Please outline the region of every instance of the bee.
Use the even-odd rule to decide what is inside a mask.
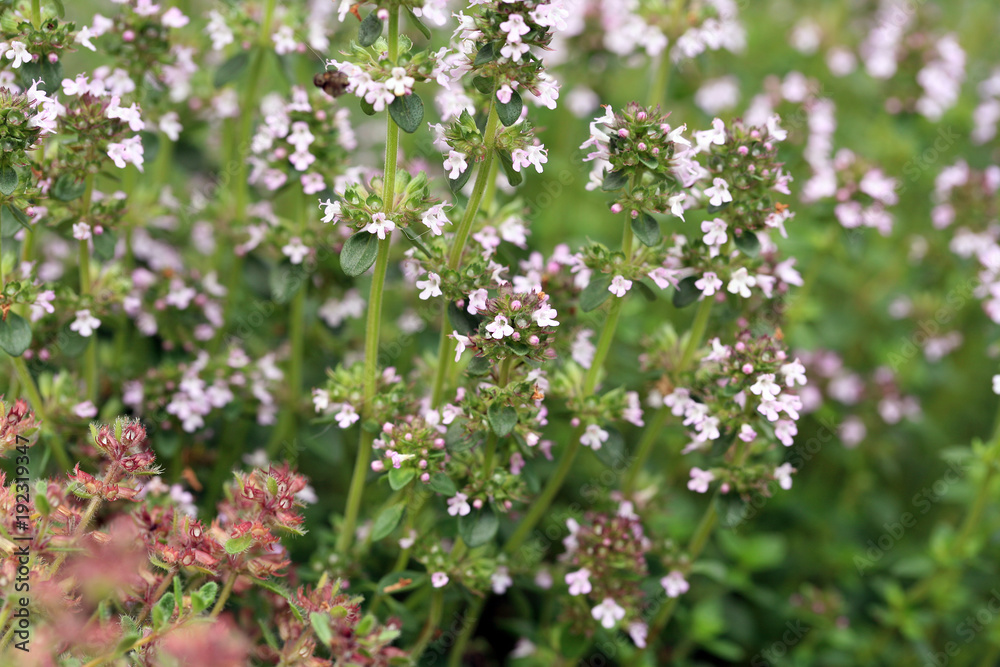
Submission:
[[[313,82],[315,86],[322,89],[325,93],[334,98],[337,98],[347,92],[348,80],[347,76],[338,70],[330,70],[319,73],[314,76]]]

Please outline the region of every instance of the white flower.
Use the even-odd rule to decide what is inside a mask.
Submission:
[[[603,443],[609,439],[609,433],[596,424],[591,424],[586,427],[585,433],[580,437],[580,443],[595,450],[600,449]]]
[[[530,27],[526,25],[522,15],[514,13],[509,15],[507,21],[500,23],[500,30],[507,34],[507,43],[517,43],[521,41],[521,37],[531,31]]]
[[[512,152],[511,156],[513,163],[513,167],[516,172],[520,172],[521,168],[534,165],[538,173],[542,173],[543,169],[541,165],[547,162],[547,150],[542,146],[529,146],[525,149],[516,149]]]
[[[450,221],[444,212],[445,203],[434,205],[424,213],[421,219],[423,224],[428,227],[433,235],[438,236],[443,234],[443,226],[450,223]]]
[[[418,295],[421,300],[427,300],[433,297],[441,296],[443,293],[440,287],[441,280],[439,275],[433,272],[429,272],[426,280],[416,281],[415,286],[423,291]]]
[[[773,473],[774,479],[778,481],[782,489],[789,490],[792,486],[792,479],[791,474],[796,470],[791,464],[786,462],[776,468]]]
[[[715,478],[713,472],[694,467],[690,472],[690,479],[687,486],[690,490],[700,493],[707,493],[709,485]]]
[[[325,201],[319,200],[319,207],[324,210],[324,214],[321,220],[323,223],[338,222],[341,216],[341,205],[340,201],[333,202],[329,199]]]
[[[565,581],[569,588],[569,593],[571,596],[584,595],[590,593],[592,589],[592,585],[589,579],[590,573],[588,568],[583,568],[577,571],[565,574]]]
[[[539,308],[532,313],[532,318],[539,326],[543,327],[558,326],[559,322],[554,319],[559,313],[547,303],[542,303]]]
[[[209,22],[205,29],[211,40],[213,50],[221,50],[226,46],[234,41],[234,37],[233,33],[227,25],[223,16],[216,10],[209,11]]]
[[[482,288],[469,293],[469,303],[467,310],[470,314],[475,315],[479,312],[487,309],[487,304],[488,294],[487,290]]]
[[[455,362],[459,361],[463,352],[470,343],[470,338],[461,334],[453,330],[451,335],[456,341],[456,351]]]
[[[602,602],[592,609],[592,615],[594,619],[600,621],[602,626],[607,629],[613,628],[617,622],[623,619],[626,613],[625,609],[620,606],[611,598],[605,598]]]
[[[781,386],[775,383],[775,374],[761,374],[755,383],[750,387],[750,391],[755,395],[760,396],[763,401],[774,401],[781,390]]]
[[[497,595],[501,595],[505,593],[508,588],[512,585],[513,581],[506,566],[498,566],[497,570],[491,575],[491,585],[493,592]]]
[[[670,210],[672,214],[678,217],[683,221],[685,220],[684,215],[685,210],[684,205],[687,196],[685,192],[680,193],[672,196],[668,199],[668,205],[670,206]]]
[[[779,127],[780,118],[777,114],[773,114],[767,119],[766,124],[769,135],[774,139],[778,141],[784,141],[787,137],[787,131]]]
[[[648,626],[644,623],[640,621],[634,621],[628,625],[628,632],[631,638],[638,648],[645,648],[647,643],[648,630]]]
[[[189,18],[185,15],[176,7],[171,7],[162,15],[161,20],[163,25],[169,28],[181,28],[189,23]]]
[[[387,219],[384,213],[379,212],[372,215],[372,222],[364,230],[372,234],[377,234],[379,239],[382,240],[395,229],[395,223],[391,220]]]
[[[73,409],[75,414],[82,419],[90,419],[97,416],[98,410],[96,406],[92,402],[88,400],[75,405]]]
[[[397,97],[406,95],[412,92],[412,87],[415,83],[415,79],[407,74],[405,68],[400,67],[396,67],[391,70],[392,77],[385,82],[386,88]]]
[[[289,243],[282,247],[282,253],[289,258],[292,264],[301,264],[304,258],[309,254],[309,250],[308,246],[304,245],[299,237],[294,237],[290,239]]]
[[[432,585],[435,588],[441,588],[445,586],[449,582],[449,578],[447,574],[439,571],[440,572],[434,572],[431,577]]]
[[[784,446],[789,447],[794,444],[794,437],[798,432],[795,422],[785,419],[775,422],[775,435]]]
[[[449,172],[448,177],[453,180],[457,179],[461,174],[465,172],[468,167],[465,154],[457,151],[451,150],[448,155],[443,164],[445,170]]]
[[[72,233],[74,238],[81,241],[85,241],[92,238],[92,231],[89,224],[81,221],[72,225]]]
[[[623,297],[632,286],[632,281],[627,279],[620,275],[615,275],[608,289],[608,290],[617,297]]]
[[[448,507],[447,511],[450,516],[466,516],[470,514],[471,510],[471,505],[467,502],[468,498],[466,494],[457,492],[455,496],[447,500]]]
[[[797,382],[800,385],[807,385],[807,379],[805,373],[805,368],[797,357],[792,363],[781,365],[780,371],[783,376],[788,387],[794,387]]]
[[[90,337],[100,325],[101,321],[92,315],[89,309],[84,309],[75,312],[76,319],[70,325],[70,329],[77,332],[81,337]]]
[[[143,171],[144,151],[140,137],[137,135],[118,143],[109,143],[107,153],[114,163],[116,167],[121,169],[125,168],[127,163],[131,163],[141,172]]]
[[[745,267],[741,267],[731,275],[731,279],[727,287],[727,291],[733,294],[739,294],[742,298],[747,298],[751,296],[750,287],[755,286],[757,282],[755,277],[749,275]]]
[[[344,402],[340,407],[340,410],[333,416],[337,421],[340,428],[344,429],[348,428],[360,419],[360,415],[356,411],[354,407],[349,403]]]
[[[704,194],[710,198],[709,203],[714,206],[720,206],[724,203],[734,201],[728,189],[728,183],[723,179],[717,177],[713,179],[713,186],[705,189]]]
[[[283,25],[275,32],[272,38],[275,46],[275,53],[282,55],[295,52],[299,46],[295,38],[294,29],[290,26]]]
[[[398,542],[399,546],[404,550],[409,549],[415,544],[418,534],[414,529],[410,529],[406,537],[400,538]]]
[[[177,141],[183,128],[179,120],[178,112],[170,111],[163,115],[158,122],[158,129],[162,132],[172,141]]]
[[[508,318],[502,315],[497,315],[492,323],[486,325],[486,329],[494,339],[499,340],[514,333],[514,328],[510,326]]]
[[[702,241],[707,245],[712,247],[712,252],[711,256],[715,257],[718,253],[718,246],[725,244],[728,238],[726,232],[728,225],[722,218],[714,218],[716,219],[703,221],[701,224],[701,229],[705,234]]]
[[[74,39],[74,42],[78,43],[90,50],[96,52],[96,46],[92,43],[91,38],[96,36],[88,26],[83,26],[77,33]]]
[[[702,291],[704,296],[713,296],[723,285],[722,279],[721,281],[714,272],[706,272],[699,280],[695,282],[695,287]]]
[[[5,54],[6,59],[13,61],[11,67],[15,69],[19,68],[23,64],[32,62],[32,55],[28,53],[26,45],[22,41],[13,40],[10,44],[10,49]]]
[[[673,570],[660,580],[661,585],[664,589],[668,597],[675,598],[685,593],[689,590],[690,586],[681,572],[677,570]]]
[[[330,396],[328,391],[318,388],[313,388],[312,393],[312,399],[316,413],[323,413],[330,405]]]
[[[992,380],[993,388],[993,392],[998,395],[1000,395],[1000,374],[998,374],[993,376]]]

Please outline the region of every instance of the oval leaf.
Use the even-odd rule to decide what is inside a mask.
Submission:
[[[412,468],[392,468],[388,474],[388,478],[390,486],[393,490],[397,490],[401,489],[411,482],[417,472]]]
[[[4,165],[0,170],[0,193],[6,196],[11,195],[16,189],[19,182],[19,178],[15,169],[9,165]]]
[[[424,108],[422,100],[415,92],[410,94],[396,97],[389,106],[389,113],[393,120],[404,132],[411,133],[415,132],[420,125],[423,118]]]
[[[621,171],[616,172],[612,171],[605,174],[602,184],[602,190],[607,191],[611,191],[619,189],[625,186],[628,181],[628,176],[625,172]]]
[[[702,294],[701,290],[694,285],[700,279],[696,276],[690,276],[681,280],[672,298],[673,305],[678,308],[683,308],[697,301]]]
[[[474,67],[478,67],[486,64],[496,59],[497,56],[492,43],[486,43],[477,53],[474,63]]]
[[[0,237],[6,238],[14,236],[18,232],[21,227],[30,232],[32,230],[29,219],[18,207],[8,202],[0,208]]]
[[[501,122],[506,127],[513,125],[520,117],[523,107],[522,99],[518,92],[513,91],[509,102],[505,103],[497,101],[496,106],[496,111]]]
[[[215,73],[213,81],[215,87],[220,88],[236,79],[248,65],[249,61],[249,52],[243,51],[233,56],[224,62]]]
[[[499,437],[503,437],[508,436],[518,422],[518,418],[516,410],[512,407],[493,403],[488,407],[488,421],[493,432]]]
[[[354,277],[361,275],[370,268],[376,259],[378,248],[378,236],[365,231],[360,231],[351,236],[345,243],[340,255],[342,271],[349,276]]]
[[[486,508],[458,518],[459,533],[469,548],[475,548],[486,544],[492,540],[498,532],[499,520],[491,508]]]
[[[24,318],[14,312],[8,312],[6,320],[0,321],[0,347],[9,355],[13,357],[19,357],[27,350],[31,343],[32,335],[30,326]]]
[[[227,540],[224,546],[226,552],[231,555],[235,555],[246,551],[250,546],[253,540],[253,534],[248,534],[238,538],[231,538]]]
[[[438,472],[431,477],[429,484],[430,488],[436,492],[445,496],[450,497],[454,496],[457,492],[457,488],[453,480],[444,473]]]
[[[381,34],[383,27],[382,21],[376,16],[376,11],[372,11],[360,24],[358,34],[358,41],[361,46],[368,47],[375,43],[378,38]]]
[[[496,153],[499,158],[506,177],[510,186],[515,187],[519,185],[523,180],[522,173],[514,169],[512,159],[509,153],[497,149]]]
[[[638,216],[631,219],[631,226],[634,234],[645,246],[653,246],[659,243],[661,239],[661,233],[659,224],[650,214],[641,211]]]
[[[734,237],[734,243],[742,252],[750,257],[755,257],[759,254],[761,246],[759,239],[754,232],[745,230],[744,229],[743,233]]]
[[[593,279],[581,293],[580,298],[580,307],[583,312],[589,312],[596,309],[612,295],[609,289],[611,282],[611,278],[603,275]]]
[[[381,512],[374,522],[371,535],[372,541],[378,541],[390,535],[399,523],[403,515],[405,508],[405,504],[399,504],[394,506],[387,508]]]
[[[57,178],[52,187],[51,192],[52,196],[60,201],[67,202],[74,200],[80,197],[84,194],[86,188],[85,181],[75,179],[72,174],[64,173]]]

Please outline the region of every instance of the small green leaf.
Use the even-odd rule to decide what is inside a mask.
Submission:
[[[448,497],[453,497],[457,492],[457,487],[452,479],[442,472],[433,474],[428,484],[433,491]]]
[[[19,183],[19,177],[15,169],[9,165],[0,166],[0,193],[6,196],[10,196],[16,189]]]
[[[227,540],[224,546],[226,552],[231,555],[239,554],[247,550],[253,542],[253,535],[248,534],[238,538],[231,538]]]
[[[345,242],[340,255],[341,267],[345,274],[351,277],[359,276],[369,269],[375,262],[378,250],[378,236],[362,230],[354,234]]]
[[[492,365],[488,358],[482,357],[473,357],[470,361],[466,368],[466,373],[472,376],[483,376],[490,372]]]
[[[734,236],[734,243],[743,253],[750,257],[757,257],[760,251],[761,245],[757,235],[751,231],[745,230],[740,234]]]
[[[581,293],[580,298],[580,307],[583,312],[589,312],[594,310],[606,301],[611,295],[609,288],[611,284],[611,278],[602,274],[592,280]]]
[[[509,127],[519,120],[523,107],[522,99],[518,92],[512,91],[510,101],[506,103],[497,101],[496,106],[496,110],[500,121],[505,127]]]
[[[115,233],[109,229],[104,229],[102,233],[93,235],[94,254],[96,258],[104,262],[110,261],[114,257],[114,253],[117,240]]]
[[[329,614],[316,612],[310,612],[310,624],[316,636],[325,646],[329,647],[332,640],[332,633],[330,627],[330,619]]]
[[[51,0],[52,4],[54,5],[57,17],[61,19],[65,17],[65,8],[62,0]]]
[[[241,51],[224,62],[215,73],[213,83],[216,88],[220,88],[233,81],[242,73],[249,63],[250,55],[248,51]]]
[[[373,116],[376,112],[373,105],[364,99],[366,98],[358,97],[360,107],[363,113],[369,116]]]
[[[472,335],[478,331],[481,318],[468,312],[466,308],[459,307],[456,302],[449,302],[447,308],[448,318],[454,330],[460,334],[466,336]]]
[[[152,620],[154,628],[161,628],[168,622],[173,615],[176,604],[176,599],[173,593],[165,593],[152,609]]]
[[[492,540],[498,532],[499,520],[491,508],[487,507],[464,516],[460,516],[458,521],[459,533],[466,544],[469,548],[475,548],[486,544]]]
[[[401,503],[385,509],[379,515],[375,520],[372,529],[371,537],[372,541],[378,541],[386,537],[393,532],[399,523],[403,515],[406,505]]]
[[[520,171],[514,170],[512,158],[509,153],[497,149],[496,154],[499,158],[506,177],[511,187],[517,187],[523,180],[523,176]]]
[[[415,15],[410,7],[405,7],[410,20],[427,39],[432,39],[432,34],[428,27]]]
[[[86,189],[85,180],[76,180],[72,174],[64,173],[59,176],[55,181],[50,192],[55,199],[64,202],[72,201],[82,196]]]
[[[454,194],[458,194],[469,180],[473,170],[470,164],[456,179],[449,179],[449,187]]]
[[[473,84],[480,93],[487,95],[489,95],[493,93],[495,86],[493,79],[485,76],[478,76],[473,79]]]
[[[377,17],[377,10],[369,13],[361,23],[358,32],[358,42],[361,46],[368,47],[375,43],[381,34],[383,29],[383,22]]]
[[[628,175],[623,171],[613,171],[605,174],[602,185],[602,190],[607,191],[612,191],[617,190],[625,186],[628,182]]]
[[[0,237],[7,238],[14,236],[21,227],[30,232],[32,229],[29,219],[18,207],[9,202],[0,207]]]
[[[504,437],[510,434],[518,422],[518,418],[516,410],[512,407],[500,404],[495,402],[489,406],[487,415],[490,426],[495,435],[499,437]]]
[[[492,43],[487,43],[478,51],[474,63],[474,67],[479,67],[495,60],[497,56]]]
[[[389,470],[388,477],[390,487],[394,490],[399,490],[403,488],[412,481],[416,474],[415,469],[407,467],[408,468],[393,468]]]
[[[31,343],[32,335],[29,323],[21,316],[13,312],[8,312],[6,319],[0,322],[0,347],[9,355],[13,357],[19,357],[27,350]]]
[[[683,308],[698,301],[702,294],[701,290],[694,285],[699,280],[699,276],[689,276],[680,281],[674,293],[672,300],[673,305],[678,308]]]
[[[419,128],[424,114],[424,107],[421,99],[415,92],[408,95],[397,96],[388,107],[389,113],[393,120],[403,131],[411,134]]]
[[[645,212],[640,212],[638,216],[631,219],[631,225],[634,235],[645,245],[650,247],[659,243],[662,238],[659,223],[649,214]]]
[[[624,437],[619,430],[613,427],[609,427],[605,429],[609,436],[599,449],[594,450],[596,457],[604,464],[610,468],[617,470],[622,469],[626,457]]]

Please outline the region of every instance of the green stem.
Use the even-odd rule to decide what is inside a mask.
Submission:
[[[479,211],[486,192],[491,181],[495,183],[496,175],[493,169],[495,158],[494,146],[499,124],[495,103],[495,95],[492,95],[483,144],[487,151],[485,159],[479,166],[472,192],[456,232],[455,240],[448,257],[448,268],[457,271],[474,221]],[[434,409],[441,404],[448,369],[453,362],[451,355],[452,342],[449,337],[450,331],[447,314],[447,303],[442,308],[441,338],[439,345],[438,363],[432,393],[431,405]]]
[[[22,357],[12,357],[11,360],[28,396],[28,400],[40,422],[44,425],[46,421],[46,412],[41,395]],[[50,449],[61,469],[65,471],[72,467],[63,443],[53,427],[52,437],[48,439]]]
[[[463,628],[451,652],[448,663],[448,667],[459,667],[463,664],[462,660],[465,649],[473,634],[477,626],[479,617],[485,604],[485,597],[479,597],[473,601],[463,618]]]
[[[672,62],[669,56],[669,52],[665,49],[661,54],[659,64],[654,73],[652,84],[650,88],[649,103],[650,107],[660,104],[665,98],[672,68]]]
[[[687,342],[677,369],[679,373],[688,370],[693,360],[694,355],[701,345],[710,317],[711,311],[714,301],[714,297],[706,297],[700,302],[690,330]]]
[[[656,412],[645,429],[634,458],[630,463],[629,470],[623,485],[623,493],[629,498],[634,492],[638,476],[658,439],[662,435],[664,426],[670,413],[669,409],[661,406]]]
[[[97,398],[97,335],[94,331],[89,338],[85,352],[84,365],[84,372],[86,387],[86,398],[96,402]],[[90,254],[87,240],[80,240],[79,245],[79,275],[81,296],[88,296],[92,294],[92,287],[90,277]],[[86,177],[82,208],[81,221],[85,221],[89,215],[93,193],[95,176],[91,173]]]
[[[377,363],[384,289],[391,239],[390,235],[378,242],[378,249],[371,286],[367,312],[363,382],[362,424],[372,417],[378,374]],[[362,426],[359,448],[349,490],[343,525],[337,541],[337,553],[345,555],[352,543],[371,455],[374,434]],[[382,191],[383,211],[389,219],[394,210],[399,128],[387,113],[387,137]],[[388,55],[390,63],[395,63],[398,53],[398,41],[399,23],[398,6],[390,11],[388,30]]]
[[[222,611],[232,591],[238,575],[238,574],[235,570],[230,573],[218,598],[210,614],[210,618],[216,618]]]
[[[74,538],[80,538],[86,531],[86,530],[100,506],[102,501],[100,497],[95,497],[90,500],[81,522],[74,533]],[[69,549],[61,553],[53,564],[50,571],[50,576],[55,575],[69,554]]]
[[[546,485],[538,499],[533,504],[503,549],[508,554],[520,547],[536,525],[546,513],[565,480],[580,449],[580,438],[583,433],[583,426],[576,428],[562,456],[555,472]],[[603,326],[593,361],[585,377],[582,396],[587,397],[593,394],[602,368],[611,346],[620,316],[624,297],[615,297]],[[624,225],[622,248],[626,258],[631,258],[633,239],[631,226],[627,221]]]
[[[423,629],[416,643],[409,653],[410,657],[414,664],[420,664],[420,658],[432,638],[434,632],[437,628],[439,624],[443,609],[443,590],[439,589],[433,592],[427,619]]]
[[[41,13],[40,0],[32,0],[31,5],[31,11],[32,23],[34,27],[38,28],[41,24]]]

